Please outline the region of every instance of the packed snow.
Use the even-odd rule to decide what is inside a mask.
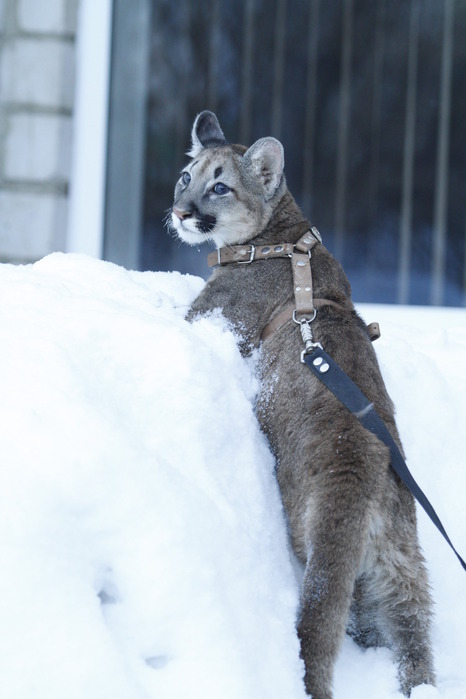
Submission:
[[[129,272],[112,264],[77,255],[56,253],[28,266],[0,265],[0,423],[2,454],[0,469],[0,696],[4,699],[279,699],[305,699],[295,626],[299,595],[299,569],[290,552],[285,522],[274,474],[274,461],[254,417],[255,358],[245,361],[239,355],[234,337],[220,316],[187,324],[183,314],[204,283],[200,278],[174,273]],[[359,309],[367,322],[379,320],[383,334],[375,346],[389,391],[397,406],[398,422],[411,470],[436,508],[457,548],[466,555],[464,436],[466,416],[466,310],[361,305]],[[412,699],[466,698],[466,578],[454,555],[423,512],[419,510],[419,527],[436,605],[433,639],[439,687],[417,687]],[[336,666],[335,699],[399,699],[395,665],[388,649],[362,650],[346,637]]]

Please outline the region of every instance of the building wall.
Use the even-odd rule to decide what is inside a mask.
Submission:
[[[0,0],[0,261],[27,262],[37,259],[53,251],[65,249],[72,138],[75,61],[75,42],[78,0]]]

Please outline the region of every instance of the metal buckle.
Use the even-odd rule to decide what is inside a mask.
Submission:
[[[316,227],[311,227],[311,232],[316,240],[320,243],[322,243],[322,237],[319,231]]]
[[[297,319],[295,310],[292,317],[294,322],[299,325],[303,341],[305,345],[305,349],[301,352],[300,357],[301,363],[305,364],[305,357],[313,352],[316,348],[323,349],[322,345],[318,342],[314,342],[311,326],[312,321],[315,319],[317,310],[314,309],[313,317],[308,319],[304,317],[299,320]]]
[[[253,260],[254,262],[255,252],[255,246],[251,244],[249,247],[251,248],[250,252],[249,253],[249,259],[247,260],[239,260],[238,259],[237,264],[247,264],[252,263]]]
[[[312,318],[307,318],[305,317],[298,319],[296,315],[297,312],[296,309],[293,312],[292,318],[295,323],[301,326],[303,324],[308,324],[312,323],[316,316],[317,312],[317,311],[314,307],[314,310]]]
[[[308,258],[309,264],[312,257],[312,249],[309,249],[305,251],[301,250],[295,246],[294,247],[294,254],[302,255],[303,256],[307,256]],[[292,256],[292,254],[289,254],[290,259]],[[303,261],[302,263],[301,261],[300,266],[303,265]]]

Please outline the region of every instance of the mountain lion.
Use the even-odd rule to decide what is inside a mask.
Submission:
[[[398,663],[401,689],[407,697],[414,686],[435,681],[430,641],[431,600],[425,567],[417,536],[414,499],[390,467],[389,449],[360,423],[298,359],[303,346],[298,326],[285,310],[295,302],[291,261],[283,257],[265,259],[271,245],[276,250],[295,245],[311,228],[285,185],[283,145],[274,138],[261,138],[249,148],[227,143],[216,116],[206,110],[196,118],[192,131],[191,159],[176,185],[170,225],[182,241],[192,245],[212,240],[218,249],[244,244],[244,259],[231,264],[219,264],[188,312],[189,321],[219,308],[240,337],[240,348],[244,354],[261,345],[261,388],[256,413],[276,458],[276,472],[296,554],[305,566],[298,626],[307,693],[316,699],[331,699],[333,666],[346,629],[362,647],[389,645]],[[400,448],[393,405],[387,393],[366,328],[352,305],[350,285],[341,267],[321,243],[312,248],[312,272],[314,295],[320,299],[312,326],[314,337],[374,404]],[[263,329],[280,314],[286,318],[262,339]],[[254,247],[262,246],[263,259],[253,261]]]

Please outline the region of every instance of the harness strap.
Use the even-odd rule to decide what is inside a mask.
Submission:
[[[315,245],[322,242],[322,237],[316,227],[312,227],[295,243],[285,243],[256,246],[252,244],[244,245],[234,245],[218,249],[207,256],[207,260],[210,267],[223,266],[230,264],[249,264],[257,260],[262,260],[278,258],[290,258],[292,262],[292,269],[295,303],[287,307],[268,323],[264,328],[261,335],[261,340],[265,339],[280,328],[293,317],[293,311],[299,316],[308,316],[313,317],[315,309],[328,305],[332,306],[341,311],[347,310],[344,306],[332,300],[313,297],[312,275],[310,261],[311,252]],[[371,341],[380,337],[380,330],[377,323],[371,323],[367,328]]]
[[[261,340],[264,340],[283,326],[288,321],[292,319],[296,307],[294,303],[289,305],[269,322],[264,328],[261,335]],[[338,310],[343,312],[347,309],[342,305],[329,299],[317,298],[313,298],[313,305],[316,310],[317,309],[327,305],[334,307]],[[371,325],[379,325],[375,323]]]
[[[309,316],[311,320],[315,317],[315,307],[313,301],[313,289],[311,265],[311,252],[315,245],[323,241],[317,228],[313,227],[302,236],[294,246],[294,250],[291,256],[293,281],[294,288],[295,310],[296,317],[300,316],[302,317]]]
[[[312,318],[315,311],[313,300],[312,276],[309,253],[293,252],[291,257],[295,302],[295,306],[296,314],[300,316],[309,316]]]
[[[220,248],[208,254],[207,259],[209,267],[220,266],[233,263],[242,264],[248,264],[254,261],[277,258],[291,258],[293,254],[296,250],[308,256],[313,247],[318,243],[323,242],[317,227],[313,227],[305,233],[297,243],[285,243],[262,245],[261,246],[252,244],[240,245],[233,245],[226,247]]]
[[[290,304],[267,324],[264,328],[261,335],[261,341],[263,341],[277,331],[290,320],[293,318],[293,314],[295,310],[295,304]],[[317,309],[327,306],[331,306],[335,308],[340,312],[344,312],[348,310],[343,305],[329,299],[317,298],[313,299],[314,308]],[[370,339],[372,342],[380,338],[381,334],[380,327],[378,322],[373,322],[365,326]]]
[[[442,523],[430,502],[413,477],[407,466],[399,449],[382,419],[376,411],[374,407],[356,385],[329,355],[317,345],[312,352],[304,355],[303,361],[314,374],[359,421],[363,426],[381,440],[390,450],[392,468],[405,484],[422,507],[452,549],[464,570],[466,571],[466,563],[454,547]]]
[[[290,243],[281,243],[283,244],[272,245],[256,246],[252,244],[244,245],[236,245],[220,248],[207,255],[207,262],[210,267],[218,266],[222,266],[233,263],[242,264],[248,264],[254,261],[259,260],[288,257],[289,258],[293,255],[294,245]]]

